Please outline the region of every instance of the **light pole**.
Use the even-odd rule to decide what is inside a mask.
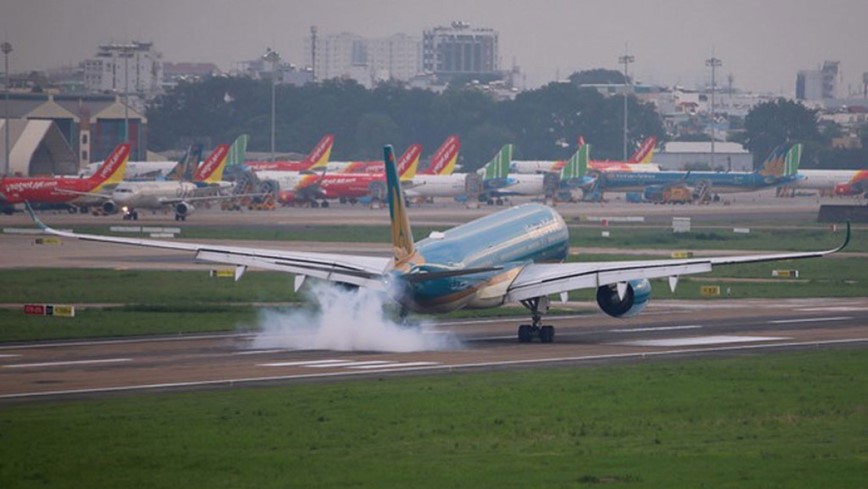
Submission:
[[[128,91],[128,80],[129,76],[128,65],[128,61],[135,46],[131,44],[125,44],[121,46],[121,54],[124,59],[124,127],[124,142],[129,142],[129,121],[128,108],[129,104]]]
[[[275,161],[275,120],[276,116],[275,101],[275,90],[276,82],[277,66],[280,60],[280,55],[269,47],[262,58],[264,61],[272,63],[271,86],[271,161]]]
[[[625,55],[618,58],[619,63],[624,65],[624,113],[623,136],[623,161],[627,161],[628,130],[628,100],[627,100],[629,91],[628,67],[629,64],[635,61],[635,57],[625,53]]]
[[[12,45],[8,42],[4,42],[0,45],[0,49],[4,55],[5,79],[5,101],[4,105],[5,119],[5,146],[4,175],[8,175],[10,168],[10,137],[9,114],[9,102],[10,82],[8,62],[8,56],[13,50]]]
[[[711,153],[710,164],[713,170],[715,166],[715,141],[716,137],[715,122],[715,98],[716,82],[715,76],[716,68],[722,66],[722,61],[714,56],[706,60],[706,66],[711,67],[711,72],[712,76],[711,81],[711,127],[712,131],[711,138]]]

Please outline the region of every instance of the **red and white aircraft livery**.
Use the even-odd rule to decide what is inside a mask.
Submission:
[[[659,171],[659,166],[651,163],[657,139],[653,136],[646,139],[627,161],[591,160],[588,165],[588,170],[605,171],[620,171],[624,172],[635,171]],[[527,161],[513,161],[510,166],[513,173],[545,173],[549,172],[558,173],[566,166],[566,161],[561,160],[555,161],[542,161],[531,160]],[[584,139],[580,136],[578,142],[579,147],[585,144]]]
[[[270,162],[252,161],[243,163],[246,167],[256,172],[263,171],[276,171],[299,172],[309,170],[317,170],[323,168],[328,164],[335,137],[331,134],[327,134],[319,142],[305,159],[301,161],[280,161]]]
[[[130,144],[124,143],[118,145],[95,173],[88,178],[74,177],[5,177],[0,180],[0,206],[10,211],[12,206],[27,201],[33,204],[74,204],[84,202],[88,197],[82,194],[98,193],[113,187],[122,181],[130,153]]]
[[[452,174],[456,166],[460,144],[459,136],[455,135],[450,135],[431,157],[431,161],[428,167],[423,171],[418,173],[422,175],[448,175]],[[385,170],[383,161],[354,161],[350,162],[332,162],[328,164],[328,172],[349,173],[363,173],[384,174]]]
[[[283,204],[291,204],[305,201],[315,205],[317,199],[323,199],[322,206],[328,208],[328,200],[338,200],[342,203],[355,203],[362,199],[369,198],[375,201],[384,201],[386,196],[386,178],[385,173],[367,173],[344,173],[316,175],[300,175],[294,187],[279,192],[278,201]],[[397,163],[397,169],[400,181],[408,181],[415,176],[421,154],[421,145],[413,144],[406,150]]]

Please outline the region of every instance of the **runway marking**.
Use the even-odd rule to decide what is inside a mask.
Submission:
[[[794,309],[794,311],[803,312],[861,312],[868,311],[868,308],[864,307],[850,306],[832,306],[828,307],[802,308]]]
[[[508,361],[410,367],[405,370],[411,371],[458,370],[502,366],[535,365],[535,364],[640,359],[697,354],[706,354],[712,352],[745,351],[754,350],[863,343],[868,342],[868,337],[839,340],[792,342],[752,345],[743,345],[714,348],[701,348],[613,354]],[[70,395],[83,395],[103,393],[185,388],[208,386],[221,387],[233,387],[239,384],[282,382],[308,379],[349,377],[370,373],[365,370],[346,370],[339,372],[326,372],[310,374],[224,379],[111,387],[2,394],[0,399],[13,399]]]
[[[653,327],[638,328],[620,329],[613,329],[609,332],[618,333],[648,332],[666,331],[673,330],[679,330],[700,329],[705,326],[699,325],[684,325],[682,326],[675,326]]]
[[[352,367],[360,367],[371,366],[376,367],[387,364],[390,364],[394,362],[381,360],[367,361],[358,361],[346,360],[339,363],[321,364],[303,365],[307,368],[330,368],[339,367],[343,368]]]
[[[399,362],[395,363],[391,363],[387,362],[386,364],[378,365],[366,365],[346,366],[349,368],[363,370],[376,369],[380,368],[384,369],[397,368],[414,367],[429,366],[433,366],[440,365],[440,363],[434,362],[407,362],[403,363]]]
[[[19,357],[22,355],[18,354],[0,354],[0,358],[10,358]]]
[[[787,320],[772,320],[768,322],[771,324],[781,324],[798,323],[821,322],[840,321],[853,319],[853,317],[845,317],[836,317],[814,318],[793,319]]]
[[[325,365],[330,366],[336,364],[340,364],[347,363],[347,360],[335,359],[328,359],[324,360],[299,361],[258,364],[257,366],[268,367],[279,367],[302,366]]]
[[[291,350],[281,349],[272,349],[270,350],[252,350],[237,352],[232,353],[232,355],[253,355],[262,354],[283,353]]]
[[[78,361],[52,362],[17,364],[3,365],[3,368],[35,368],[44,367],[65,366],[88,365],[112,363],[131,362],[132,358],[116,358],[114,359],[82,360]]]
[[[641,340],[617,343],[622,345],[635,346],[662,347],[667,347],[690,346],[753,342],[770,341],[776,341],[790,339],[785,337],[770,337],[726,336],[721,335],[719,336],[712,336],[650,340]]]
[[[0,346],[0,350],[32,349],[62,347],[77,346],[90,346],[143,343],[158,342],[186,341],[193,340],[224,338],[235,338],[254,337],[256,334],[248,333],[215,333],[211,334],[198,334],[171,336],[159,336],[144,338],[118,339],[110,340],[76,341],[63,341],[48,343],[39,343],[16,345],[6,345]]]

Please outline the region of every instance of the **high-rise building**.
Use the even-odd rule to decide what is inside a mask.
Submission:
[[[155,95],[159,92],[162,80],[163,71],[161,62],[162,54],[153,50],[153,43],[134,42],[125,44],[112,44],[100,45],[98,52],[95,57],[84,62],[84,84],[86,89],[91,91],[104,92],[139,94],[146,98]]]
[[[800,100],[816,100],[833,99],[837,98],[837,84],[839,72],[839,61],[825,61],[820,69],[816,70],[803,70],[798,72],[796,83],[796,98]]]
[[[432,73],[441,78],[449,78],[462,75],[493,75],[499,73],[498,33],[492,29],[484,28],[472,28],[469,24],[462,22],[454,22],[449,26],[443,26],[424,31],[423,36],[423,68],[425,72]]]
[[[421,69],[421,44],[418,37],[402,34],[397,34],[387,38],[369,39],[350,33],[343,33],[336,35],[317,35],[314,50],[312,36],[305,39],[304,52],[308,59],[313,51],[313,69],[317,80],[321,80],[344,77],[354,79],[367,88],[379,82],[391,79],[407,81],[418,74]]]

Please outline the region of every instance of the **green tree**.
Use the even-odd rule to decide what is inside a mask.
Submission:
[[[620,71],[600,68],[588,70],[573,73],[569,77],[569,81],[577,86],[591,84],[625,84],[624,74]]]
[[[790,142],[801,142],[805,144],[805,148],[802,158],[802,167],[809,167],[816,164],[817,152],[822,140],[818,127],[816,111],[809,109],[797,102],[780,98],[776,100],[757,105],[748,114],[745,119],[744,132],[741,139],[747,149],[753,153],[755,165],[764,160],[776,146]]]

